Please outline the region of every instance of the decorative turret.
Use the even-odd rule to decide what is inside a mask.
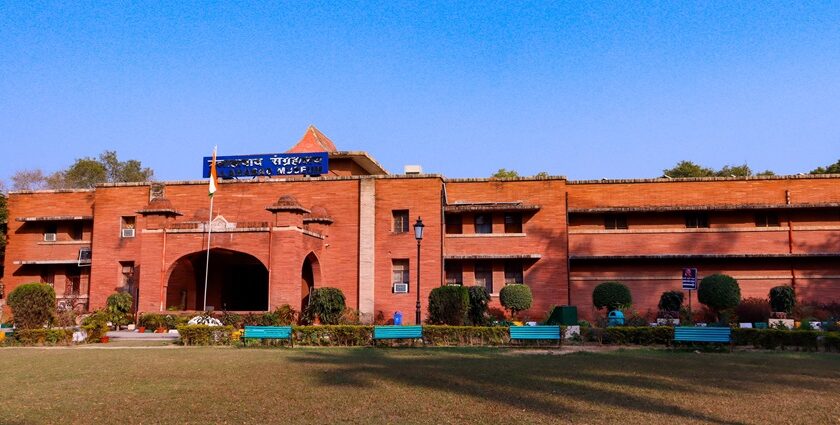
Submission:
[[[303,224],[309,229],[322,235],[326,236],[326,231],[333,222],[332,218],[324,207],[318,206],[313,206],[310,213],[303,215]]]
[[[274,223],[275,226],[291,226],[303,228],[303,215],[312,212],[300,205],[296,198],[290,195],[283,195],[273,204],[265,208],[274,214],[275,218]]]
[[[151,229],[156,229],[163,228],[176,217],[183,215],[175,209],[170,200],[164,197],[158,197],[150,200],[146,207],[137,211],[137,213],[143,215],[146,221],[146,228]]]

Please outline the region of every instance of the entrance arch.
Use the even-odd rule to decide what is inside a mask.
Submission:
[[[309,303],[311,294],[314,289],[317,282],[320,278],[320,265],[318,260],[314,253],[310,253],[304,260],[301,271],[301,311],[305,310]]]
[[[241,311],[268,311],[268,270],[262,262],[250,254],[214,247],[210,252],[209,278],[207,284],[207,306],[211,306],[216,310]],[[207,251],[200,251],[180,257],[173,265],[170,272],[166,297],[166,306],[182,310],[204,310],[204,279]]]

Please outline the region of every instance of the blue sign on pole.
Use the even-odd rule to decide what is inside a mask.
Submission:
[[[315,153],[266,154],[249,155],[216,156],[216,167],[218,177],[222,179],[247,178],[247,177],[268,176],[303,175],[316,176],[328,173],[328,152],[317,152]],[[213,157],[203,157],[203,178],[210,178],[210,164]]]
[[[682,276],[682,286],[684,290],[697,290],[697,268],[684,268]]]

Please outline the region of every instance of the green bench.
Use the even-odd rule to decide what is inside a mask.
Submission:
[[[560,326],[542,325],[540,326],[513,326],[509,327],[510,339],[513,340],[556,340],[559,346],[562,338]]]
[[[409,339],[414,340],[423,338],[422,330],[422,326],[418,325],[406,326],[374,326],[373,339],[375,343],[377,340],[400,339]]]
[[[731,328],[727,327],[674,327],[674,337],[673,341],[677,343],[692,342],[714,343],[731,344]]]
[[[241,339],[244,345],[247,339],[287,339],[293,347],[292,326],[245,326]]]

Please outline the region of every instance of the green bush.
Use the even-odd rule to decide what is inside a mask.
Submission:
[[[603,329],[602,339],[601,342],[605,344],[625,344],[648,345],[671,345],[674,333],[673,328],[669,326],[646,327],[623,326],[625,327],[612,327]]]
[[[468,288],[469,296],[469,310],[468,315],[469,323],[474,326],[481,326],[486,324],[488,320],[487,317],[488,305],[490,300],[490,296],[485,287],[481,286],[471,286]]]
[[[737,315],[738,321],[743,322],[755,323],[758,322],[766,322],[769,320],[771,311],[767,300],[759,298],[744,298],[735,309],[735,314]]]
[[[592,297],[594,306],[599,309],[606,308],[610,311],[628,307],[632,304],[632,297],[629,288],[621,282],[613,281],[608,281],[597,285],[593,291]]]
[[[826,351],[832,351],[836,350],[840,351],[840,332],[827,332],[824,337],[824,342]]]
[[[106,335],[109,330],[108,323],[110,319],[110,313],[104,310],[97,310],[82,320],[82,329],[87,333],[87,342],[100,342],[100,339]]]
[[[532,293],[530,287],[524,284],[508,284],[502,288],[499,295],[501,304],[507,309],[511,311],[512,315],[530,308],[532,303]]]
[[[328,287],[314,289],[311,294],[309,304],[305,310],[304,315],[307,322],[312,323],[318,318],[322,324],[338,324],[342,314],[346,307],[345,302],[345,297],[340,289]]]
[[[163,314],[157,313],[145,313],[140,315],[138,322],[138,326],[144,327],[148,330],[156,330],[160,328],[171,329],[175,329],[180,325],[185,325],[192,316],[188,315]]]
[[[56,297],[54,289],[50,285],[39,283],[30,283],[21,285],[16,288],[8,295],[7,302],[12,311],[14,322],[17,328],[26,329],[34,329],[41,328],[49,324],[54,319],[56,308]]]
[[[73,331],[64,329],[47,329],[42,328],[38,329],[17,329],[14,333],[14,339],[21,344],[26,345],[71,345]]]
[[[366,346],[372,343],[373,326],[353,325],[323,325],[321,326],[297,326],[293,327],[293,336],[295,343],[299,345],[320,346]]]
[[[812,351],[816,351],[818,347],[820,336],[828,334],[822,332],[801,330],[761,329],[736,329],[732,329],[732,340],[735,345],[751,345],[757,348],[769,349],[772,350],[777,349],[796,348],[797,350]],[[824,341],[828,350],[829,347],[829,340]]]
[[[789,314],[792,312],[796,304],[794,288],[790,286],[778,286],[771,288],[769,294],[770,305],[773,312],[783,312]]]
[[[681,308],[684,299],[684,295],[682,291],[666,291],[661,294],[659,302],[658,307],[660,311],[669,312],[679,312]]]
[[[129,313],[133,306],[133,299],[130,293],[124,292],[117,292],[109,296],[106,301],[107,309],[111,316],[110,321],[116,326],[123,326],[131,322],[128,312]]]
[[[740,303],[740,288],[737,281],[730,276],[723,274],[713,274],[702,279],[699,285],[697,295],[700,302],[713,310],[720,320],[720,313],[724,310],[734,309]]]
[[[431,290],[429,297],[428,311],[429,313],[428,323],[433,324],[442,324],[456,326],[464,325],[470,306],[469,290],[465,287],[456,285],[450,286],[439,286]]]
[[[197,345],[201,346],[210,345],[230,345],[232,340],[231,335],[234,330],[232,326],[187,325],[181,325],[177,327],[179,333],[181,343],[188,346]]]
[[[423,326],[423,332],[424,340],[428,345],[439,346],[504,346],[510,343],[508,327],[467,326]]]

